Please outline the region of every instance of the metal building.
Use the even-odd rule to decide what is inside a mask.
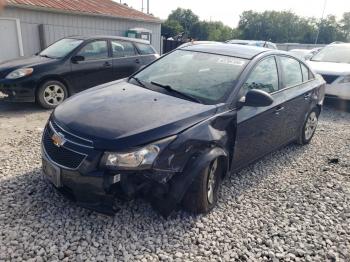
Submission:
[[[145,28],[147,32],[151,32],[151,43],[159,53],[160,52],[161,32],[161,21],[155,17],[136,10],[110,0],[7,0],[7,6],[0,15],[0,61],[15,58],[21,56],[29,56],[34,54],[61,38],[74,35],[103,35],[126,36],[129,29],[136,28]]]

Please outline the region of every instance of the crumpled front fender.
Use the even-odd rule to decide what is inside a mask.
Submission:
[[[224,159],[225,167],[225,172],[228,172],[229,168],[228,154],[224,149],[217,147],[213,148],[209,148],[199,155],[192,158],[182,173],[177,174],[176,176],[171,179],[168,193],[166,194],[164,198],[158,198],[153,201],[153,206],[165,217],[169,216],[171,213],[182,200],[191,185],[198,175],[200,175],[205,168],[216,158],[221,157]]]

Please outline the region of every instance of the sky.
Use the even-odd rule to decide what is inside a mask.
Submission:
[[[319,17],[320,19],[323,10],[324,0],[215,0],[211,1],[207,0],[203,1],[197,0],[150,0],[150,12],[162,19],[166,19],[169,14],[178,7],[190,9],[199,16],[201,20],[214,21],[220,21],[232,27],[236,27],[239,20],[239,16],[243,11],[250,10],[258,11],[273,10],[279,11],[286,10],[290,10],[301,16]],[[350,12],[350,0],[328,0],[325,11],[325,16],[328,14],[333,14],[340,18],[345,11]],[[122,3],[126,3],[136,9],[141,10],[142,6],[142,0],[122,0]],[[144,0],[145,13],[147,0]],[[115,0],[116,2],[120,2],[120,0]]]

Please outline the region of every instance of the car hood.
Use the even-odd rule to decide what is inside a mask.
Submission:
[[[215,114],[216,110],[216,106],[196,103],[160,93],[137,86],[124,81],[118,81],[118,82],[90,89],[72,97],[56,108],[53,117],[56,122],[69,132],[85,138],[93,140],[95,148],[106,150],[123,150],[149,143],[162,138],[175,135]]]
[[[43,64],[51,63],[52,62],[57,60],[49,58],[37,56],[31,56],[33,57],[22,58],[6,61],[0,63],[0,72],[7,72],[12,71],[19,68],[26,67],[31,67]]]
[[[336,75],[349,75],[350,73],[350,64],[346,63],[338,63],[324,62],[308,61],[309,66],[317,73],[319,74]]]

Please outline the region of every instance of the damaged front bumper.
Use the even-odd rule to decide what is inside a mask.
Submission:
[[[166,206],[167,212],[164,212],[158,202],[169,192],[169,183],[161,183],[150,178],[151,173],[112,173],[108,171],[95,171],[84,175],[76,170],[70,170],[62,168],[54,164],[44,152],[42,160],[42,173],[44,178],[55,186],[56,189],[66,197],[83,207],[89,209],[108,215],[114,215],[118,208],[115,204],[116,197],[121,200],[130,200],[135,198],[141,196],[149,200],[154,207],[164,216],[168,216],[175,207],[174,205],[170,211]],[[160,173],[155,175],[159,177]]]

